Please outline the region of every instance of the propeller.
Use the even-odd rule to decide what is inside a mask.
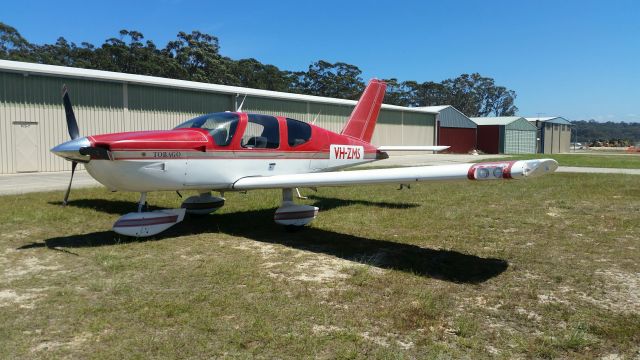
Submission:
[[[71,103],[67,86],[65,84],[62,89],[63,101],[65,112],[68,131],[72,141],[79,137],[79,131],[75,115]],[[67,206],[68,199],[70,192],[74,174],[77,166],[77,161],[72,161],[72,169],[70,181],[67,189],[65,193],[63,202],[63,206]]]
[[[79,137],[79,131],[76,119],[71,103],[69,95],[67,86],[63,84],[63,90],[62,88],[63,96],[63,102],[65,110],[67,125],[69,134],[72,141]]]

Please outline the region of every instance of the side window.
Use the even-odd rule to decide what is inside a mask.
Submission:
[[[241,140],[241,146],[245,148],[263,148],[274,149],[279,147],[279,125],[277,119],[271,116],[248,114],[248,120],[247,127]]]
[[[311,126],[304,122],[292,119],[287,118],[286,120],[288,133],[288,144],[292,147],[303,144],[309,141],[311,134]]]

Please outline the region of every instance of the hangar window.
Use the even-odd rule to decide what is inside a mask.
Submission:
[[[292,147],[303,144],[309,141],[311,134],[311,126],[304,122],[288,118],[286,119],[288,134],[288,144]]]
[[[217,146],[225,146],[229,145],[235,133],[239,119],[238,115],[235,113],[212,113],[210,114],[203,115],[187,121],[175,127],[175,129],[186,128],[201,128],[207,130],[211,135]]]
[[[261,148],[274,149],[279,147],[279,126],[278,121],[275,117],[263,115],[248,114],[248,120],[247,127],[241,140],[241,146],[245,148]]]

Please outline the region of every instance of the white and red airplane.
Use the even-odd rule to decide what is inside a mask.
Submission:
[[[339,186],[380,183],[404,184],[421,181],[466,179],[473,180],[496,180],[532,177],[555,171],[558,163],[551,159],[492,162],[481,163],[347,171],[336,170],[388,158],[386,151],[399,150],[444,150],[447,146],[401,146],[375,147],[370,143],[387,85],[375,79],[369,83],[340,134],[300,121],[284,117],[234,112],[225,112],[206,114],[182,123],[173,130],[129,132],[80,137],[67,89],[63,87],[63,101],[71,140],[53,148],[51,152],[72,162],[72,175],[64,200],[66,205],[76,164],[83,163],[89,174],[112,191],[129,191],[141,193],[138,210],[120,217],[113,226],[113,230],[120,234],[139,237],[156,235],[183,220],[185,213],[204,214],[213,212],[224,204],[224,192],[260,189],[282,189],[282,203],[275,213],[274,219],[276,223],[288,226],[304,226],[318,215],[318,207],[306,205],[298,205],[293,202],[293,192],[301,187]],[[185,200],[180,209],[144,211],[147,192],[193,190],[200,193]],[[212,191],[220,192],[221,197],[211,196]]]

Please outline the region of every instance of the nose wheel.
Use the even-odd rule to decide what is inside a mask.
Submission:
[[[138,203],[138,211],[126,214],[120,217],[113,226],[112,230],[117,233],[122,235],[136,237],[146,237],[155,235],[164,231],[183,220],[186,212],[185,208],[175,209],[167,209],[152,211],[142,211],[146,206],[146,197],[147,193],[143,192]]]

